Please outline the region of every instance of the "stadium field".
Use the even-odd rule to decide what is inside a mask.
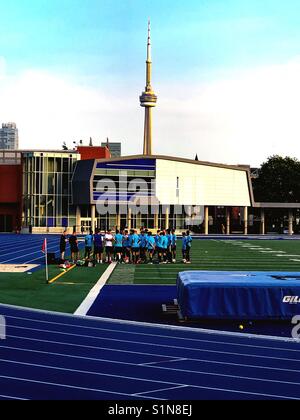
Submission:
[[[175,285],[178,272],[187,270],[266,271],[300,271],[300,240],[246,240],[242,238],[235,240],[208,239],[204,240],[194,240],[192,251],[192,265],[184,265],[181,261],[181,241],[178,242],[177,264],[157,265],[140,264],[135,266],[131,265],[118,265],[108,282],[109,285]],[[14,264],[18,265],[37,264],[38,268],[31,272],[17,273],[18,272],[0,273],[0,303],[68,313],[74,313],[107,268],[107,264],[99,265],[95,268],[78,267],[63,276],[53,284],[47,285],[45,279],[44,259],[41,249],[44,236],[40,235],[0,235],[0,264]],[[49,236],[49,249],[58,255],[59,241],[59,236]],[[57,266],[49,266],[49,275],[50,279],[62,272]]]
[[[160,284],[164,285],[176,283],[177,274],[182,271],[191,270],[236,271],[300,271],[300,241],[296,240],[194,240],[192,250],[192,265],[186,265],[181,262],[181,258],[180,240],[178,244],[177,264],[159,264],[149,265],[143,264],[135,266],[127,265],[119,265],[110,279],[109,284]]]

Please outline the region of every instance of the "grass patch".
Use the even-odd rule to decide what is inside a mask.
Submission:
[[[79,306],[106,269],[106,265],[99,265],[95,268],[77,267],[66,274],[53,284],[49,285],[46,284],[44,269],[39,270],[30,275],[26,273],[18,274],[10,273],[8,274],[4,273],[0,274],[0,303],[39,309],[69,313],[74,313]],[[53,278],[61,272],[56,266],[49,266],[49,279]]]

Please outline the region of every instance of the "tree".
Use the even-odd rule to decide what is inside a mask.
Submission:
[[[300,161],[295,158],[285,157],[286,158],[276,155],[271,157],[263,164],[259,170],[259,175],[257,179],[253,180],[253,185],[255,200],[258,202],[275,202],[288,203],[294,202],[296,203],[300,202]]]

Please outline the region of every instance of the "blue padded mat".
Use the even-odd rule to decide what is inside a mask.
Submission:
[[[202,318],[251,319],[255,320],[262,319],[274,319],[287,320],[299,314],[300,308],[300,273],[294,273],[290,272],[286,273],[280,272],[272,273],[268,272],[215,272],[195,271],[193,272],[185,272],[179,273],[177,281],[178,302],[183,316],[191,319]]]

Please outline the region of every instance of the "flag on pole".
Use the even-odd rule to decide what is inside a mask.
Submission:
[[[45,255],[45,265],[46,279],[47,284],[49,281],[48,263],[47,246],[47,240],[45,237],[42,247],[42,251]]]

